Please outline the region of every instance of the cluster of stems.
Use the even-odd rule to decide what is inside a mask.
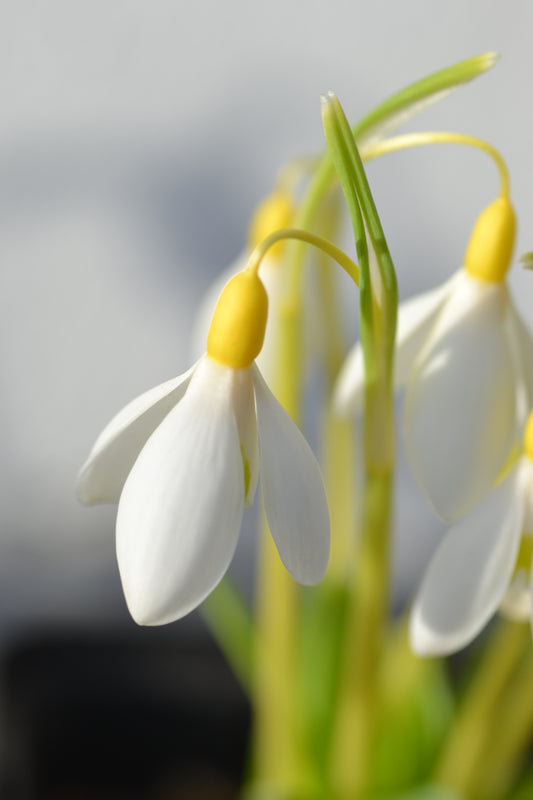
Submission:
[[[330,505],[332,536],[331,560],[324,582],[312,589],[298,587],[279,560],[263,514],[258,521],[261,529],[256,613],[254,620],[226,578],[204,606],[208,622],[251,700],[254,720],[247,797],[251,800],[367,800],[371,798],[490,800],[525,797],[533,784],[533,772],[513,796],[510,792],[523,766],[523,757],[533,729],[533,660],[526,626],[502,621],[492,633],[465,686],[453,694],[441,661],[416,659],[407,646],[404,619],[391,621],[389,605],[391,534],[395,458],[394,447],[393,362],[398,298],[395,270],[362,163],[405,148],[431,144],[459,144],[479,148],[492,158],[499,171],[502,195],[509,192],[508,174],[502,158],[491,146],[476,138],[456,133],[420,133],[386,138],[386,133],[410,115],[485,71],[495,62],[493,53],[450,67],[399,92],[350,128],[337,98],[331,93],[323,99],[323,121],[328,150],[313,164],[290,228],[273,233],[254,250],[249,265],[258,270],[263,255],[282,238],[292,240],[283,250],[284,295],[271,310],[276,352],[276,373],[269,377],[271,388],[294,420],[303,427],[305,403],[304,275],[308,261],[308,244],[317,248],[314,264],[321,297],[320,324],[323,393],[320,431],[323,471]],[[365,369],[362,476],[356,488],[353,423],[334,418],[329,402],[335,378],[346,351],[331,258],[353,279],[358,305]],[[331,242],[338,235],[340,186],[348,207],[354,233],[357,264]],[[420,750],[408,757],[409,742]],[[419,794],[400,794],[422,786]]]

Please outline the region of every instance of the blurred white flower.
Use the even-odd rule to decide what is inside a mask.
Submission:
[[[131,614],[138,623],[152,625],[168,623],[189,613],[213,590],[227,570],[237,544],[244,507],[252,504],[260,472],[266,516],[282,561],[298,582],[311,584],[321,580],[329,555],[329,514],[318,464],[302,434],[269,390],[253,360],[262,346],[267,306],[266,294],[260,280],[248,270],[232,280],[221,295],[208,337],[207,353],[186,373],[143,394],[123,409],[102,432],[79,476],[79,495],[85,504],[119,500],[117,523],[117,555],[124,591]]]
[[[533,338],[516,310],[505,281],[514,235],[514,215],[508,201],[500,198],[482,213],[474,229],[465,258],[465,265],[443,286],[401,304],[399,308],[395,360],[395,387],[406,389],[403,430],[407,456],[415,478],[440,516],[450,520],[457,519],[469,510],[490,487],[503,467],[533,399]],[[361,406],[364,387],[363,350],[358,342],[350,353],[339,376],[334,400],[337,411],[344,416]]]
[[[413,649],[420,655],[442,655],[452,653],[466,646],[480,631],[498,608],[514,618],[523,619],[531,615],[531,596],[533,589],[531,570],[531,557],[533,548],[533,412],[528,422],[524,439],[524,454],[502,482],[489,492],[474,510],[449,530],[431,561],[413,605],[410,623],[410,636]]]

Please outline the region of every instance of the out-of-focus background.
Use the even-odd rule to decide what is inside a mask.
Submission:
[[[512,193],[520,221],[517,253],[532,249],[531,132],[533,125],[530,46],[533,6],[526,0],[448,0],[444,1],[274,0],[264,3],[247,0],[90,0],[4,0],[0,7],[0,367],[2,371],[0,429],[0,786],[12,797],[134,797],[134,790],[90,781],[113,772],[113,764],[135,762],[137,743],[123,737],[142,723],[147,731],[165,729],[156,713],[174,707],[189,726],[182,699],[195,695],[190,677],[201,663],[215,699],[219,679],[235,693],[239,731],[246,728],[246,706],[222,666],[210,678],[214,655],[196,616],[160,631],[137,629],[126,612],[114,554],[114,507],[82,509],[75,496],[75,476],[98,432],[115,412],[138,393],[186,369],[190,359],[190,331],[200,299],[212,279],[241,252],[252,208],[271,188],[279,166],[297,154],[314,154],[323,147],[319,94],[333,87],[353,121],[395,90],[430,72],[486,50],[499,50],[503,59],[493,71],[426,112],[409,128],[456,129],[486,138],[501,150],[511,169]],[[396,155],[369,166],[369,175],[399,275],[401,297],[438,285],[459,266],[474,217],[497,194],[497,172],[482,154],[444,146]],[[442,529],[402,468],[398,492],[395,573],[398,596],[407,596]],[[533,278],[516,266],[510,278],[519,309],[532,321]],[[253,534],[238,548],[237,569],[246,584],[252,571]],[[168,740],[152,749],[176,765],[175,719],[168,716]],[[119,711],[100,718],[94,708],[109,709],[109,698],[129,709],[123,727],[112,728]],[[157,698],[147,676],[158,659],[165,667]],[[156,792],[149,768],[135,784]],[[119,693],[128,674],[131,705]],[[157,797],[179,796],[159,785]],[[150,719],[133,715],[136,701]],[[72,790],[83,772],[90,777]],[[218,704],[209,696],[208,713]]]

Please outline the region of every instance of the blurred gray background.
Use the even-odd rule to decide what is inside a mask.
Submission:
[[[9,633],[46,624],[130,626],[120,587],[114,552],[114,507],[82,509],[75,496],[75,475],[105,422],[134,395],[184,370],[189,364],[189,332],[198,303],[209,282],[241,252],[253,206],[270,190],[279,165],[296,155],[314,153],[323,148],[319,94],[334,88],[352,121],[400,87],[430,72],[486,50],[499,50],[503,59],[493,71],[425,113],[409,128],[455,129],[486,138],[501,149],[511,169],[513,196],[520,222],[518,253],[533,248],[531,172],[533,4],[524,0],[398,0],[346,1],[162,0],[3,0],[0,6],[0,360],[1,374],[0,455],[0,644]],[[392,156],[369,166],[369,174],[398,271],[402,298],[438,284],[459,267],[473,220],[499,189],[496,171],[484,156],[461,148],[441,147]],[[397,502],[397,573],[409,585],[436,542],[441,528],[403,470]],[[533,277],[515,266],[511,279],[518,305],[532,322]],[[242,541],[237,563],[245,570],[251,545]]]

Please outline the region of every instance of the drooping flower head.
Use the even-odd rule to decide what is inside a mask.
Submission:
[[[329,520],[327,503],[318,465],[302,434],[270,392],[254,362],[262,347],[268,311],[267,295],[256,270],[246,269],[230,280],[220,296],[207,337],[207,352],[189,371],[137,398],[118,414],[101,434],[79,476],[79,494],[85,503],[119,500],[117,523],[117,555],[126,601],[136,622],[152,625],[168,623],[189,613],[213,590],[228,568],[238,540],[244,507],[252,504],[260,473],[266,515],[282,561],[298,582],[309,584],[319,581],[326,568],[329,550]]]
[[[514,212],[507,196],[501,196],[483,211],[475,226],[466,252],[464,266],[443,286],[402,304],[399,309],[395,354],[395,383],[397,388],[405,386],[405,399],[403,433],[408,460],[416,480],[421,485],[438,514],[445,519],[454,520],[465,514],[490,487],[503,467],[533,399],[533,340],[515,307],[505,280],[513,249],[515,228]],[[363,364],[360,346],[356,345],[341,371],[336,392],[336,406],[342,414],[352,410],[360,403],[363,381]]]
[[[532,569],[533,537],[533,412],[531,412],[524,432],[522,456],[499,484],[493,488],[469,514],[448,531],[430,563],[414,602],[410,622],[410,636],[413,649],[420,655],[442,655],[452,653],[466,646],[481,630],[498,608],[515,619],[531,618],[533,590]]]

